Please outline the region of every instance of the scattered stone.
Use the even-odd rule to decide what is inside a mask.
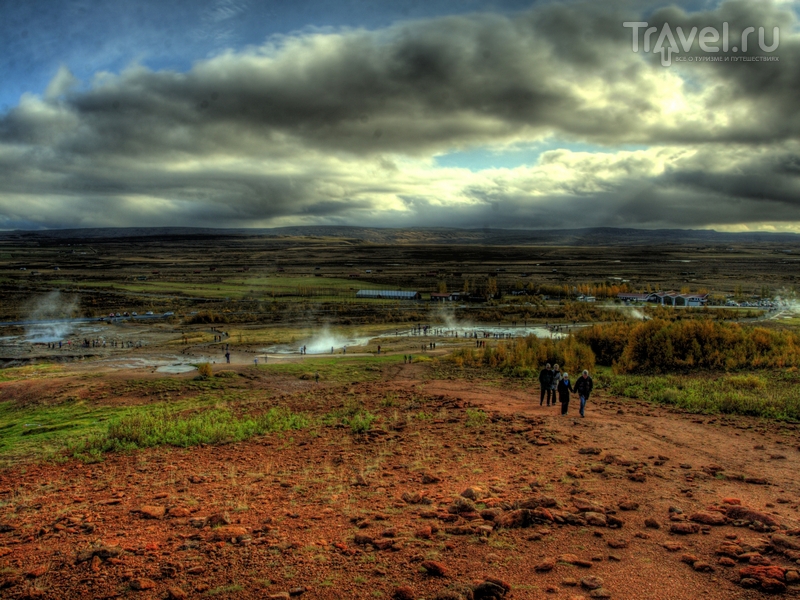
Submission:
[[[800,550],[800,539],[777,533],[771,536],[772,544],[781,549],[785,549],[797,551]]]
[[[578,450],[578,453],[584,455],[598,455],[602,453],[602,449],[595,447],[583,447]]]
[[[605,515],[606,511],[605,507],[592,501],[582,498],[574,498],[572,501],[577,510],[583,513],[591,512],[596,513],[601,513]]]
[[[489,578],[477,585],[472,591],[474,600],[501,600],[511,588],[511,586],[505,582],[494,578]]]
[[[600,513],[594,512],[585,512],[584,517],[589,525],[600,527],[607,527],[607,520],[605,515]]]
[[[649,517],[647,519],[646,517],[644,524],[646,528],[659,529],[660,529],[661,525],[660,524],[655,518]]]
[[[186,600],[188,597],[187,593],[180,588],[176,587],[171,587],[167,589],[167,600]]]
[[[698,572],[714,572],[714,567],[707,562],[703,561],[695,561],[692,565],[693,569]]]
[[[600,577],[594,576],[588,576],[581,579],[580,582],[581,586],[587,589],[592,590],[601,588],[603,585],[603,581]]]
[[[422,484],[433,484],[440,483],[442,479],[437,476],[430,473],[424,473],[422,476]],[[400,589],[405,589],[403,588],[397,588]]]
[[[503,513],[495,518],[494,522],[498,528],[520,528],[530,526],[533,522],[533,517],[530,509],[517,509],[519,510],[508,511]]]
[[[682,535],[696,534],[700,531],[700,527],[696,523],[684,522],[673,523],[670,527],[670,532],[675,534]]]
[[[472,500],[459,496],[461,497],[456,498],[452,504],[448,508],[448,512],[452,514],[459,514],[471,512],[475,512],[476,508],[474,503]]]
[[[755,579],[762,583],[766,580],[776,580],[780,582],[785,581],[785,574],[787,570],[781,567],[775,566],[750,566],[739,569],[739,574],[741,578],[750,578]]]
[[[166,512],[166,508],[162,506],[152,506],[146,505],[139,508],[137,512],[140,514],[142,518],[151,519],[159,519],[163,518]]]
[[[604,599],[611,598],[611,593],[602,587],[597,589],[593,590],[589,594],[591,598],[597,598]]]
[[[143,591],[153,589],[157,586],[154,581],[150,579],[146,578],[137,578],[131,580],[129,584],[132,590],[139,591]]]
[[[212,530],[210,537],[210,541],[233,541],[238,542],[248,537],[249,537],[246,528],[238,526],[232,526],[221,526]]]
[[[633,511],[639,509],[639,503],[632,501],[621,501],[618,505],[619,509],[625,511]]]
[[[629,543],[627,540],[619,538],[612,538],[607,540],[607,545],[614,549],[621,549],[629,547]]]
[[[606,517],[607,523],[608,528],[622,528],[624,525],[624,520],[620,518],[613,515],[609,515]]]
[[[551,558],[550,559],[546,559],[534,567],[535,571],[540,572],[548,572],[554,569],[556,565],[556,560]]]
[[[123,551],[121,547],[115,546],[117,547],[103,546],[101,545],[92,547],[86,550],[79,551],[76,558],[76,564],[92,560],[96,556],[103,560],[107,560],[111,558],[115,558],[121,555]]]
[[[661,545],[665,548],[665,549],[671,552],[676,552],[682,549],[683,547],[682,545],[676,542],[666,542]]]
[[[476,501],[482,497],[482,491],[478,488],[474,487],[470,487],[463,491],[460,495],[461,497],[466,498],[473,501]]]
[[[721,545],[716,551],[716,554],[735,559],[740,555],[744,553],[742,547],[737,544],[726,542]]]
[[[418,492],[412,493],[407,491],[402,494],[401,499],[408,504],[430,504],[433,502],[428,498],[427,498],[423,492]]]
[[[211,527],[215,527],[223,525],[230,525],[232,522],[230,517],[228,513],[225,512],[221,513],[216,513],[210,516],[206,519],[206,523]]]
[[[727,520],[725,515],[719,512],[713,511],[700,511],[693,514],[689,517],[690,521],[707,525],[717,526],[726,524]]]
[[[767,485],[768,481],[764,478],[752,477],[746,477],[744,480],[745,483],[756,485]]]
[[[496,508],[492,508],[490,509],[485,509],[481,510],[479,514],[484,520],[489,521],[494,521],[498,516],[502,514],[503,510]]]
[[[188,508],[183,507],[171,507],[167,513],[169,517],[178,518],[185,518],[190,517],[191,513]]]
[[[726,516],[730,519],[736,521],[745,521],[749,523],[759,522],[767,526],[779,526],[780,524],[776,518],[768,514],[741,506],[734,505],[729,507],[726,512]]]
[[[48,571],[48,567],[45,565],[40,565],[33,567],[26,571],[25,575],[30,578],[38,578],[44,575]]]
[[[391,597],[395,600],[415,600],[414,592],[410,586],[400,586],[395,589]]]
[[[721,556],[718,560],[718,564],[719,564],[726,567],[731,567],[736,565],[737,564],[735,560],[726,556]]]
[[[429,575],[441,577],[446,577],[448,570],[442,563],[435,561],[428,560],[422,562],[421,565]]]

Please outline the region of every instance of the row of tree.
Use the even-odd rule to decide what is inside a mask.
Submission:
[[[800,367],[800,336],[794,332],[760,327],[746,327],[739,324],[705,320],[670,321],[654,319],[646,322],[599,325],[581,330],[576,336],[577,340],[591,348],[599,364],[613,366],[615,373],[655,373],[684,372],[696,369],[709,370],[725,370]]]

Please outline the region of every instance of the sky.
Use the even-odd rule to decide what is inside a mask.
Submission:
[[[800,232],[800,3],[793,0],[660,2],[645,0],[519,2],[515,0],[362,0],[277,2],[246,0],[63,0],[29,0],[4,6],[0,29],[0,229],[103,227],[264,227],[329,225],[538,229],[569,229],[598,226]]]

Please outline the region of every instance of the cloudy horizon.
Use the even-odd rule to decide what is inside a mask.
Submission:
[[[545,228],[620,227],[800,232],[800,38],[796,2],[593,3],[587,2],[500,3],[489,9],[479,2],[400,3],[388,13],[366,3],[348,4],[335,15],[319,8],[290,14],[277,5],[218,0],[193,4],[191,23],[179,14],[94,15],[58,14],[62,33],[42,42],[55,15],[19,9],[6,24],[2,69],[9,74],[0,97],[0,229],[103,227],[274,227],[304,225],[343,225],[385,227]],[[724,27],[737,50],[710,52],[697,37],[666,66],[653,46],[667,24],[671,31]],[[639,52],[633,52],[630,21],[641,21],[656,29],[646,54],[641,31]],[[747,27],[754,27],[746,53],[739,46]],[[257,27],[266,7],[273,12],[269,26]]]

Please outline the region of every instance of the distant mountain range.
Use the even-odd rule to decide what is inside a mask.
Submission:
[[[340,226],[301,226],[264,229],[225,229],[174,227],[156,228],[98,228],[0,232],[0,240],[77,242],[111,240],[125,238],[177,238],[192,239],[234,237],[336,238],[365,243],[385,244],[521,245],[593,246],[687,244],[710,245],[751,243],[800,244],[800,234],[756,232],[731,233],[708,230],[605,228],[542,230],[421,228],[396,229]]]

